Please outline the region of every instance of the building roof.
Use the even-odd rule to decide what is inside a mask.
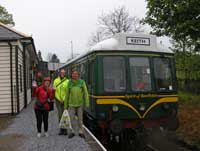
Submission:
[[[29,50],[30,48],[33,53],[32,54],[36,56],[37,60],[38,60],[38,59],[35,46],[34,41],[32,37],[28,35],[18,31],[17,30],[6,25],[0,22],[0,41],[13,41],[20,40],[21,42],[30,44],[32,44],[28,46]]]
[[[18,31],[13,28],[10,27],[0,22],[0,40],[13,40],[27,38],[31,38],[31,36],[25,34]]]

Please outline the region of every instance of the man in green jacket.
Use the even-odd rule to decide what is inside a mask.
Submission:
[[[65,70],[63,69],[61,69],[59,73],[59,75],[54,81],[53,86],[55,90],[55,98],[56,106],[58,111],[58,115],[59,123],[62,116],[64,109],[64,101],[66,93],[67,86],[68,84],[68,80],[65,76]],[[63,129],[60,129],[59,134],[60,135],[67,135],[67,130]]]
[[[79,136],[83,138],[85,138],[84,134],[83,133],[83,126],[82,128],[83,122],[83,111],[82,107],[84,106],[89,107],[89,100],[87,88],[84,80],[79,79],[79,75],[78,71],[74,70],[72,73],[72,79],[69,80],[64,104],[66,109],[68,108],[69,113],[71,120],[72,127],[71,132],[68,137],[69,138],[71,138],[75,135],[74,130],[75,126],[76,127],[75,117],[77,114],[78,120]]]

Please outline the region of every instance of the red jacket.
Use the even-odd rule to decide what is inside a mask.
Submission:
[[[44,106],[43,110],[49,110],[49,108],[50,108],[48,103],[47,101],[48,99],[53,100],[54,98],[54,93],[52,89],[50,88],[49,87],[47,92],[45,88],[43,87],[45,86],[39,86],[41,87],[37,87],[36,90],[36,97],[37,101],[39,101],[44,104]],[[39,109],[37,105],[35,103],[34,107],[35,109]],[[48,91],[48,96],[47,94]]]

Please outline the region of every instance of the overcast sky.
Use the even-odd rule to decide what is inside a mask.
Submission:
[[[91,33],[95,31],[97,27],[97,20],[98,16],[102,14],[110,11],[119,6],[124,5],[128,10],[131,16],[137,16],[141,18],[145,16],[146,10],[146,4],[145,0],[0,0],[0,5],[4,6],[9,12],[13,14],[13,17],[16,24],[15,29],[33,36],[37,50],[41,50],[43,58],[46,60],[48,52],[56,53],[61,60],[62,61],[66,61],[71,54],[70,48],[70,41],[73,40],[74,53],[80,53],[87,50],[87,43]]]

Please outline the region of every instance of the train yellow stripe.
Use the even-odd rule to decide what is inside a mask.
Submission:
[[[126,102],[122,100],[118,99],[97,99],[96,102],[98,104],[105,104],[103,105],[108,104],[118,104],[126,106],[133,110],[139,117],[139,118],[143,118],[142,117],[140,114],[133,106]]]
[[[145,118],[145,117],[152,108],[159,104],[163,103],[178,102],[178,97],[165,97],[167,98],[162,98],[153,103],[146,111],[143,115],[140,114],[137,109],[135,109],[132,105],[125,101],[120,99],[97,99],[96,102],[98,104],[104,104],[102,105],[111,104],[118,104],[126,106],[132,110],[137,114],[139,118]]]
[[[178,102],[178,97],[165,97],[167,98],[162,98],[152,104],[146,111],[143,115],[142,118],[144,118],[150,110],[154,107],[159,104],[164,103]]]
[[[139,95],[132,95],[118,96],[100,96],[88,95],[92,98],[99,99],[105,99],[105,98],[109,99],[113,99],[118,98],[116,99],[125,98],[139,98],[154,97],[177,97],[177,95],[163,95],[149,94],[143,94]]]
[[[125,96],[99,96],[89,95],[91,98],[102,99],[108,98],[109,99],[121,98],[125,98]]]

